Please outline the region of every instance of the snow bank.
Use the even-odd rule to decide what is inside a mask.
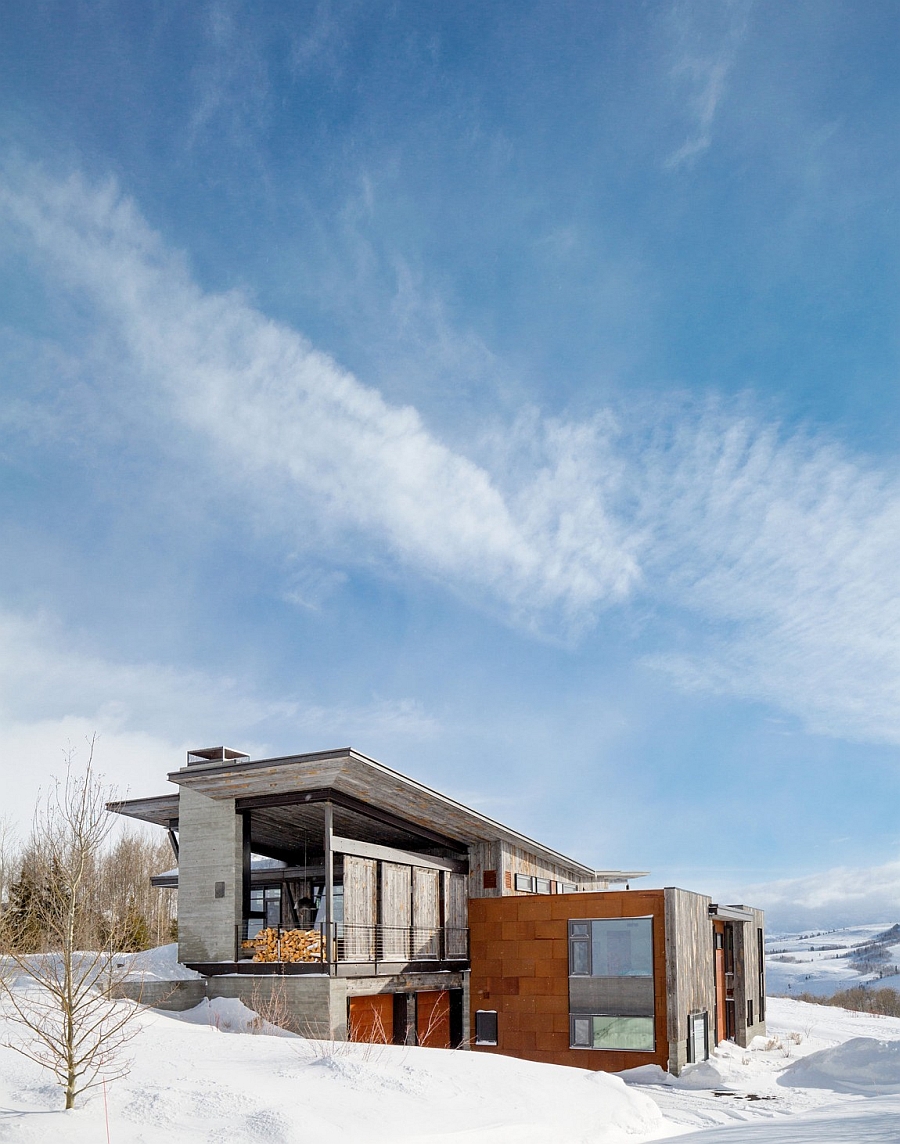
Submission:
[[[825,1049],[797,1061],[786,1069],[777,1082],[781,1085],[808,1088],[823,1088],[838,1092],[878,1095],[900,1094],[900,1040],[886,1041],[865,1037],[857,1037],[831,1048]]]
[[[142,979],[146,981],[172,981],[200,979],[202,975],[178,963],[177,955],[177,944],[173,943],[137,953],[120,955],[116,962],[123,968],[128,967],[128,979]]]
[[[577,1069],[537,1064],[489,1054],[408,1047],[315,1042],[296,1037],[223,1035],[224,1024],[237,1029],[250,1013],[238,1002],[212,1002],[180,1015],[151,1012],[141,1015],[142,1031],[130,1047],[135,1062],[130,1076],[108,1088],[110,1139],[131,1144],[209,1144],[307,1144],[312,1139],[354,1144],[621,1144],[661,1138],[675,1131],[649,1096],[626,1086],[618,1077]],[[43,1144],[48,1140],[87,1144],[106,1139],[102,1091],[87,1096],[73,1113],[60,1112],[60,1093],[36,1065],[0,1047],[0,1143]]]

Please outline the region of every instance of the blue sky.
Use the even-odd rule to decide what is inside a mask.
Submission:
[[[654,883],[795,902],[833,917],[900,908],[900,751],[898,269],[897,6],[885,3],[421,3],[12,3],[0,48],[0,523],[0,693],[7,814],[22,822],[65,745],[97,729],[103,770],[131,794],[155,793],[186,748],[224,742],[259,755],[350,744],[590,863],[652,869]]]

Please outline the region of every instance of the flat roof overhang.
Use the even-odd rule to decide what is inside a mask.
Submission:
[[[534,840],[350,748],[341,749],[258,760],[195,762],[167,776],[176,786],[187,786],[213,799],[235,799],[236,809],[257,809],[301,803],[323,797],[321,792],[329,791],[336,802],[354,800],[354,808],[372,818],[380,811],[408,824],[415,832],[439,845],[462,847],[501,840],[572,872],[580,882],[597,878],[595,870]],[[150,798],[126,800],[108,804],[111,811],[169,828],[178,822],[178,794]]]
[[[187,786],[212,798],[240,800],[239,804],[268,795],[274,801],[277,796],[291,797],[326,788],[359,800],[361,807],[383,810],[413,825],[465,845],[501,840],[578,874],[581,881],[595,878],[594,869],[529,838],[348,747],[326,751],[266,759],[220,763],[195,764],[169,774],[169,780],[179,786]]]

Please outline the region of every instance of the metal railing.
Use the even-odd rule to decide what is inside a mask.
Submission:
[[[441,927],[401,927],[378,925],[358,925],[343,922],[335,938],[335,960],[345,962],[396,962],[468,960],[468,932],[467,928]]]
[[[468,929],[452,927],[401,927],[378,925],[357,925],[335,921],[331,931],[331,954],[333,962],[392,963],[457,961],[469,959]],[[263,963],[326,963],[328,956],[327,928],[324,923],[306,927],[262,926],[258,920],[245,920],[236,930],[236,960]]]

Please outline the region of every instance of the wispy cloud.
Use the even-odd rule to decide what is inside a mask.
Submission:
[[[5,181],[0,206],[42,256],[52,278],[90,300],[118,370],[109,374],[140,404],[135,432],[155,421],[160,438],[176,433],[229,493],[233,510],[288,538],[302,535],[311,522],[343,546],[344,559],[389,562],[501,610],[514,623],[567,637],[587,630],[603,609],[637,600],[645,618],[665,612],[666,622],[644,634],[657,648],[648,660],[682,687],[722,692],[776,705],[821,733],[900,744],[900,597],[895,588],[900,556],[900,481],[818,433],[785,433],[749,401],[603,412],[588,420],[566,421],[525,409],[515,423],[486,430],[467,455],[441,440],[413,407],[392,404],[317,351],[295,331],[264,316],[239,295],[205,293],[113,185],[98,189],[75,179],[58,185],[27,170]],[[295,580],[299,603],[313,607],[340,583],[333,572],[299,572]],[[111,390],[107,400],[120,411],[129,404]]]
[[[671,69],[673,85],[688,132],[687,138],[665,160],[665,168],[675,169],[691,161],[708,149],[712,143],[714,122],[721,103],[726,93],[727,80],[734,62],[736,50],[746,28],[748,4],[733,1],[718,5],[715,21],[710,25],[706,12],[701,16],[695,8],[678,5],[673,10],[674,48],[675,61]],[[716,27],[723,20],[724,27]]]
[[[572,622],[599,604],[625,596],[637,573],[627,540],[595,497],[590,533],[572,526],[571,510],[561,513],[553,506],[561,488],[573,491],[568,449],[557,449],[554,434],[548,439],[553,451],[537,474],[530,494],[508,503],[485,470],[434,437],[414,408],[393,406],[316,350],[297,332],[267,319],[237,294],[212,295],[197,288],[179,259],[166,251],[135,210],[112,186],[94,191],[75,178],[59,186],[32,176],[23,188],[5,190],[2,201],[70,286],[89,292],[160,412],[196,434],[222,478],[272,507],[290,529],[293,500],[313,501],[331,524],[375,538],[392,557],[446,582],[496,595],[523,613],[557,605]]]
[[[641,515],[653,539],[645,551],[646,571],[659,597],[707,620],[706,630],[693,630],[685,646],[660,653],[652,661],[686,686],[764,700],[799,716],[815,732],[900,743],[900,602],[894,570],[900,560],[900,482],[815,434],[782,435],[775,426],[730,408],[712,407],[693,416],[681,415],[668,438],[660,439],[649,449]]]

